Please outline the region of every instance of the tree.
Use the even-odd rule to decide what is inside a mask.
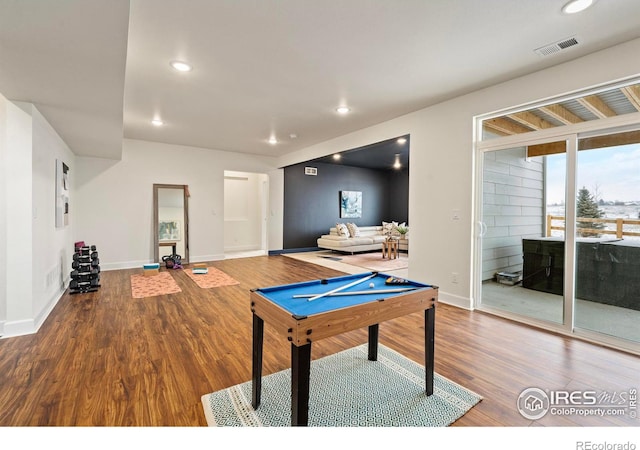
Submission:
[[[578,218],[602,218],[604,215],[603,211],[599,209],[597,201],[585,186],[579,190],[577,201],[577,207],[576,214]],[[579,221],[576,225],[578,236],[587,237],[599,237],[600,235],[597,230],[601,230],[605,228],[605,224],[600,222]]]

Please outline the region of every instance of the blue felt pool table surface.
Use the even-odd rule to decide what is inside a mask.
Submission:
[[[432,285],[406,280],[406,284],[393,284],[387,285],[386,281],[392,275],[381,273],[367,272],[358,274],[284,285],[259,289],[255,290],[293,315],[306,316],[322,313],[389,298],[403,294],[402,292],[388,293],[356,294],[352,295],[326,296],[311,301],[307,298],[294,298],[293,295],[308,294],[322,294],[348,284],[375,274],[373,278],[367,280],[343,290],[341,292],[345,293],[370,290],[375,291],[404,288],[415,288],[415,290],[407,292],[415,292],[420,289],[432,288]],[[373,288],[368,286],[373,282]]]

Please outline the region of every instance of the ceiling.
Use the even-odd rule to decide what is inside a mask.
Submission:
[[[7,99],[34,103],[77,155],[120,159],[123,137],[276,157],[378,123],[499,82],[549,67],[632,39],[640,37],[640,2],[636,0],[597,1],[592,8],[572,16],[560,13],[565,0],[429,0],[353,0],[337,2],[318,0],[0,0],[0,91]],[[535,50],[574,37],[579,44],[542,56]],[[186,60],[195,67],[188,73],[176,73],[169,65],[170,60]],[[343,116],[336,114],[335,107],[348,103],[352,112]],[[151,126],[153,117],[163,118],[165,126]],[[273,135],[280,141],[273,146],[266,141]]]
[[[310,164],[317,163],[333,164],[363,168],[388,171],[401,170],[408,170],[409,166],[410,136],[401,136],[399,137],[344,151],[331,155],[309,161]],[[393,167],[397,160],[399,167]],[[339,158],[335,158],[334,155],[339,155]]]

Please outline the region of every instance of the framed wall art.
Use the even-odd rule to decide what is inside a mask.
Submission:
[[[67,226],[69,223],[69,193],[70,189],[69,182],[69,168],[65,163],[60,160],[56,160],[56,186],[55,190],[56,194],[55,217],[55,223],[57,228],[61,228]]]
[[[362,191],[340,191],[340,218],[358,218],[362,217]]]

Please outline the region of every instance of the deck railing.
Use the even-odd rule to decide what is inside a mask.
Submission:
[[[624,226],[627,225],[640,227],[640,219],[612,218],[577,218],[576,222],[593,223],[615,224],[615,230],[607,229],[585,228],[579,228],[579,232],[584,233],[604,235],[614,235],[618,238],[621,239],[626,236],[640,237],[640,231],[635,231],[625,230]],[[547,215],[546,230],[546,236],[551,236],[552,230],[560,230],[564,231],[565,227],[558,225],[553,225],[553,221],[565,221],[565,216]]]

